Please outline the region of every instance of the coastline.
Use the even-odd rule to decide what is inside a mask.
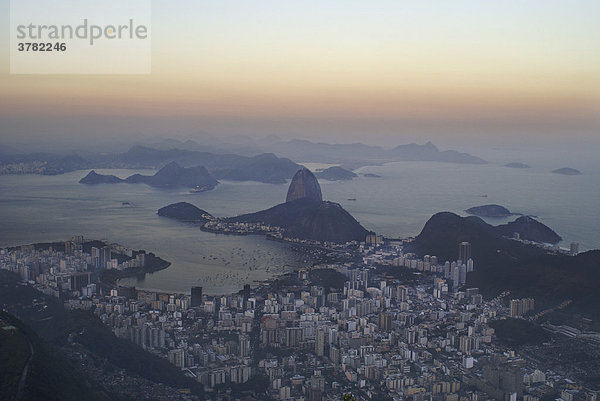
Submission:
[[[151,274],[166,269],[171,266],[171,262],[166,261],[158,257],[154,257],[152,266],[137,267],[120,270],[113,269],[105,270],[99,275],[99,282],[104,285],[114,286],[118,286],[121,279],[139,276],[143,276],[147,274]]]
[[[146,257],[146,262],[144,266],[138,267],[130,267],[122,270],[114,269],[103,269],[99,271],[91,271],[92,274],[97,275],[98,283],[103,286],[112,287],[118,286],[118,282],[120,279],[144,275],[153,273],[169,268],[172,263],[158,257],[152,252],[146,253],[142,250],[132,250],[132,252],[138,253],[145,253]],[[51,242],[43,242],[28,244],[6,247],[10,252],[18,249],[32,247],[38,250],[47,250],[51,248],[55,251],[61,252],[65,252],[65,241],[55,241]],[[119,244],[109,244],[105,241],[91,239],[93,240],[87,240],[82,243],[82,250],[85,254],[93,246],[99,247],[104,246],[112,246],[127,249]],[[134,259],[123,252],[115,251],[113,257],[121,262]]]

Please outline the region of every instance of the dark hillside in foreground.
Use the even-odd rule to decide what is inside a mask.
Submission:
[[[94,383],[55,348],[40,338],[36,333],[17,318],[3,311],[0,311],[0,367],[0,399],[5,400],[15,399],[18,392],[21,400],[111,400],[120,399],[114,394],[107,394]]]
[[[201,392],[201,385],[183,375],[180,370],[165,360],[146,351],[129,341],[116,337],[109,327],[105,326],[92,312],[79,310],[67,311],[57,299],[43,294],[29,286],[19,285],[19,276],[6,271],[0,270],[0,306],[12,314],[16,315],[32,328],[38,335],[51,344],[60,347],[68,345],[69,340],[82,346],[89,352],[101,360],[106,360],[117,367],[126,370],[128,375],[136,375],[156,383],[163,383],[175,388],[191,388],[193,392],[197,393]],[[45,302],[46,307],[32,307],[34,299]]]

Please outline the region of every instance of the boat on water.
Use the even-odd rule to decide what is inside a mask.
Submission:
[[[199,193],[204,192],[210,189],[206,187],[195,187],[191,189],[190,188],[189,193]]]
[[[346,200],[352,201],[356,201],[356,198],[349,198]]]

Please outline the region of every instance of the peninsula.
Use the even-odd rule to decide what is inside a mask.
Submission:
[[[203,230],[218,233],[243,235],[252,234],[265,234],[274,239],[286,240],[343,243],[351,241],[363,241],[369,233],[358,221],[339,204],[323,200],[320,186],[314,174],[307,169],[303,168],[297,171],[290,184],[285,202],[268,209],[261,211],[228,218],[214,218],[207,212],[188,203],[172,204],[159,210],[159,215],[183,221],[200,223]]]

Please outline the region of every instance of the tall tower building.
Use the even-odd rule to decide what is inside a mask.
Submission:
[[[570,254],[573,256],[577,255],[579,252],[579,244],[580,243],[574,242],[570,244]]]
[[[248,337],[244,335],[239,335],[239,352],[240,352],[239,356],[241,357],[245,357],[249,356],[250,352],[250,341]]]
[[[191,306],[193,307],[200,306],[202,303],[202,298],[203,288],[201,287],[192,287],[191,290]]]
[[[99,268],[101,269],[105,269],[106,267],[107,261],[108,263],[111,259],[111,251],[110,247],[106,246],[101,248],[100,253],[100,264]]]
[[[467,262],[471,257],[471,244],[468,242],[461,242],[459,245],[458,259],[462,261],[462,263],[466,264]]]
[[[389,313],[383,313],[383,312],[379,314],[379,329],[384,332],[388,332],[391,330],[392,326],[392,315]]]
[[[325,339],[326,333],[324,328],[321,327],[317,329],[316,335],[315,350],[315,354],[320,357],[324,357],[324,353]]]
[[[92,247],[91,250],[92,264],[93,262],[94,267],[99,268],[100,268],[100,249],[96,247]]]

